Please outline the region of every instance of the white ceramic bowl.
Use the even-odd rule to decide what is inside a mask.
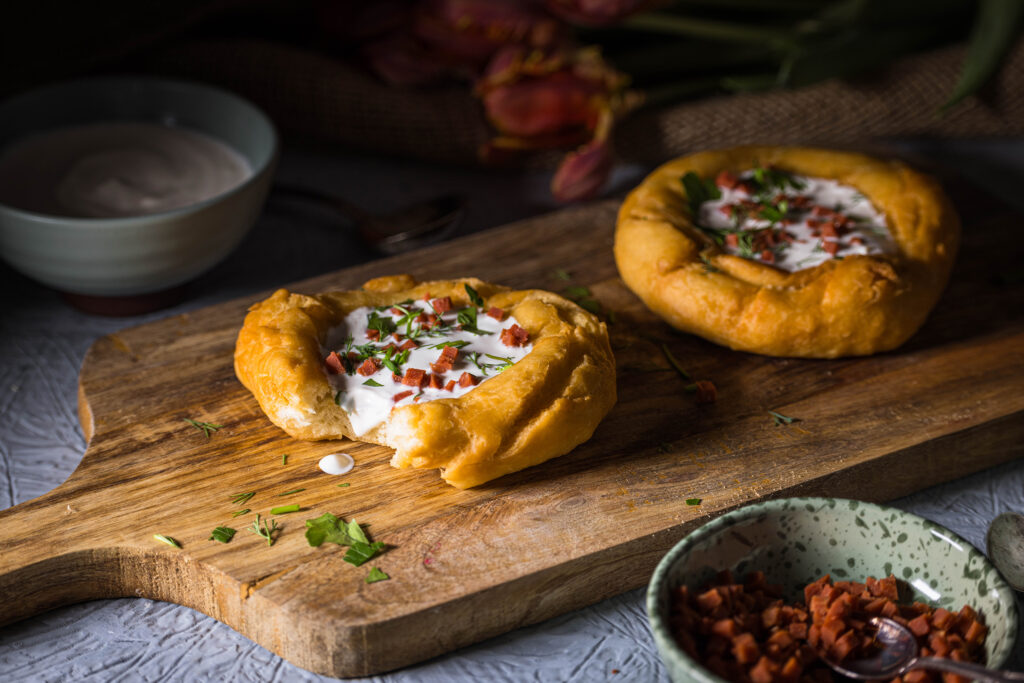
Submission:
[[[21,273],[63,292],[98,297],[126,297],[151,294],[186,283],[221,261],[239,244],[257,218],[268,191],[277,156],[277,136],[271,121],[256,106],[226,91],[201,84],[145,77],[112,77],[81,80],[42,88],[0,103],[0,148],[24,136],[66,126],[105,122],[147,122],[181,126],[211,136],[243,155],[253,172],[242,184],[213,198],[175,210],[141,216],[117,218],[79,218],[45,215],[0,204],[0,257]]]

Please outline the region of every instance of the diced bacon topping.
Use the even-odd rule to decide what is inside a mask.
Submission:
[[[454,380],[449,380],[445,385],[444,389],[449,392],[453,391],[456,385],[456,381]]]
[[[458,381],[458,385],[462,387],[466,387],[475,386],[478,382],[478,378],[474,375],[468,372],[463,372]]]
[[[428,317],[426,313],[419,313],[414,320],[414,322],[422,324],[428,322]]]
[[[397,403],[404,399],[413,394],[414,393],[410,390],[404,391],[394,395],[393,398],[393,402]]]
[[[719,211],[723,214],[728,217],[732,217],[734,213],[735,207],[732,205],[724,205],[719,207]]]
[[[824,241],[822,245],[824,251],[831,255],[831,256],[835,256],[838,251],[839,245],[837,241],[830,241]]]
[[[503,329],[500,336],[500,341],[507,346],[521,346],[525,345],[529,338],[528,332],[517,324],[513,324],[511,327]]]
[[[426,292],[422,298],[422,300],[429,303],[432,297],[430,293]]]
[[[380,331],[377,329],[366,329],[366,335],[367,339],[374,341],[379,340],[380,336]]]
[[[340,374],[345,371],[344,369],[344,365],[341,358],[337,352],[333,351],[325,357],[325,364],[329,373],[332,374]]]
[[[389,310],[392,314],[397,315],[404,315],[403,311],[400,309],[396,307],[391,307]]]
[[[434,373],[442,374],[451,370],[458,355],[458,349],[452,346],[448,346],[443,348],[436,362],[431,363],[431,368]]]
[[[821,236],[828,238],[838,238],[838,233],[836,225],[834,221],[827,221],[821,225]]]
[[[443,379],[441,375],[437,374],[431,374],[429,380],[428,386],[433,389],[443,389]]]
[[[761,253],[760,257],[763,262],[769,263],[773,263],[775,259],[775,253],[770,249],[764,249]]]
[[[724,240],[725,245],[732,248],[738,248],[738,233],[726,233]]]
[[[397,348],[402,351],[410,349],[418,348],[419,344],[415,341],[411,339],[407,339],[402,345]]]
[[[420,387],[424,385],[427,379],[425,370],[416,368],[407,368],[404,376],[402,379],[402,384],[409,386]]]
[[[375,358],[367,358],[359,367],[357,370],[358,374],[368,377],[376,373],[380,367],[380,361]]]
[[[402,375],[392,372],[392,380],[396,383],[401,383],[403,379]]]
[[[716,186],[723,187],[729,189],[736,189],[738,182],[738,177],[733,173],[726,170],[721,170],[716,178]]]
[[[396,332],[392,334],[392,336],[396,342],[400,342],[402,341],[404,337],[399,333]]]
[[[487,312],[487,315],[496,320],[500,321],[504,320],[506,314],[504,310],[500,308],[492,306]]]
[[[453,306],[450,297],[436,298],[431,303],[431,305],[437,313],[442,314],[451,310]]]

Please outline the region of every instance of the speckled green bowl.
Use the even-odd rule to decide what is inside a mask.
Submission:
[[[754,504],[723,515],[686,536],[658,563],[647,592],[647,611],[655,642],[673,682],[719,683],[723,681],[685,654],[676,644],[669,629],[671,591],[683,584],[698,587],[711,580],[718,571],[728,568],[740,577],[753,570],[764,571],[770,583],[782,583],[788,599],[802,600],[802,586],[829,572],[835,580],[863,580],[866,576],[883,577],[893,573],[914,591],[914,599],[956,610],[968,603],[982,614],[989,629],[986,640],[987,666],[998,668],[1006,663],[1017,639],[1018,613],[1013,592],[985,556],[956,534],[921,517],[889,507],[852,500],[829,498],[786,498]]]

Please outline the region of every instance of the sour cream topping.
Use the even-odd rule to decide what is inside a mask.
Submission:
[[[853,187],[841,184],[834,180],[787,173],[773,169],[756,169],[735,176],[725,171],[715,180],[721,197],[701,202],[697,217],[697,226],[712,236],[727,253],[766,263],[790,272],[815,267],[831,259],[857,255],[892,254],[896,248],[884,216],[866,196]]]
[[[525,335],[515,318],[502,311],[471,306],[459,309],[445,310],[444,299],[399,302],[387,307],[361,307],[348,314],[342,323],[329,332],[324,353],[328,358],[325,369],[337,403],[347,414],[356,435],[362,435],[385,421],[393,408],[413,403],[463,396],[481,382],[492,379],[532,351],[532,343],[510,344],[512,334],[504,331],[517,329]],[[449,368],[440,360],[446,344],[458,350]],[[336,352],[343,365],[343,370],[332,369],[331,351]],[[423,380],[417,384],[418,371],[423,371]],[[370,372],[375,362],[380,368]]]

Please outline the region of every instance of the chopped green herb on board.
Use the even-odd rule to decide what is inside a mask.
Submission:
[[[688,506],[697,506],[701,504],[702,500],[703,499],[697,498],[690,498],[685,501]]]
[[[234,504],[244,504],[250,500],[251,498],[255,496],[255,492],[248,492],[246,493],[238,494],[232,497],[231,502]]]
[[[299,488],[297,489],[292,490],[282,493],[276,495],[279,497],[286,496],[307,490],[304,488]]]
[[[350,483],[346,482],[345,483],[341,483],[336,486],[338,487],[349,487],[350,485]]]
[[[373,566],[364,580],[366,584],[388,580],[392,578],[378,567]]]
[[[767,411],[772,416],[775,426],[792,424],[794,422],[799,421],[799,418],[791,417],[784,415],[774,411]]]
[[[282,454],[282,466],[287,465],[288,454]]]
[[[232,518],[237,517],[248,513],[252,511],[248,508],[246,508],[237,511],[233,513]]]
[[[212,531],[208,540],[215,540],[222,543],[227,543],[231,541],[236,532],[236,530],[232,528],[223,526],[218,526]]]
[[[171,537],[161,534],[154,534],[153,538],[161,542],[171,546],[179,549],[182,547],[178,541]]]
[[[289,505],[281,506],[272,508],[270,512],[275,515],[288,513],[295,512],[300,510],[300,504],[291,504]]]
[[[683,369],[681,365],[668,348],[666,344],[661,344],[661,348],[666,358],[673,368],[685,379],[689,380],[691,377],[687,371]]]
[[[558,279],[563,281],[567,281],[571,280],[571,274],[567,271],[563,269],[559,268],[553,271],[554,277]]]
[[[348,522],[329,513],[325,513],[319,517],[306,521],[306,538],[310,546],[318,547],[324,543],[329,542],[349,547],[343,559],[353,565],[359,566],[380,553],[386,545],[381,542],[370,542],[363,529],[354,519]]]
[[[275,520],[271,520],[269,524],[266,520],[261,523],[260,515],[257,513],[257,519],[248,530],[267,540],[267,545],[272,546],[275,539],[273,534],[280,529]]]
[[[185,418],[184,421],[194,427],[198,430],[203,432],[208,439],[210,438],[212,432],[214,432],[222,428],[222,425],[206,422],[199,421],[189,418]]]

